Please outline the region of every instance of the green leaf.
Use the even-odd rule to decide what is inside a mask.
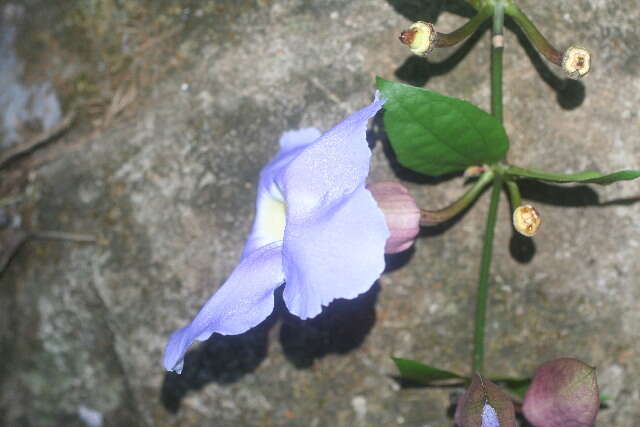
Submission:
[[[503,160],[509,146],[507,134],[498,120],[469,102],[419,88],[389,81],[378,77],[377,86],[386,100],[384,107],[384,125],[392,146],[400,164],[409,169],[428,175],[437,175],[462,170],[469,166],[494,163]]]
[[[640,170],[626,170],[608,174],[604,174],[594,171],[587,171],[578,173],[568,174],[553,173],[544,171],[537,169],[528,169],[510,166],[504,171],[508,174],[515,176],[527,178],[532,178],[547,181],[565,183],[571,183],[575,182],[584,183],[591,183],[604,185],[608,185],[618,181],[627,180],[632,180],[640,177]]]
[[[490,380],[500,384],[513,393],[523,399],[528,388],[531,383],[531,378],[524,378],[502,377],[497,377],[493,378],[490,378]]]
[[[452,379],[457,379],[466,380],[467,378],[454,373],[429,366],[414,360],[392,357],[392,359],[396,365],[403,379],[425,384],[431,383],[437,381]]]

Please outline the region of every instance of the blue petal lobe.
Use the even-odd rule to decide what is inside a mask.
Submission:
[[[276,176],[282,173],[289,163],[307,146],[320,137],[321,132],[314,128],[305,128],[284,132],[279,141],[281,148],[274,158],[261,170],[257,193],[256,212],[254,222],[243,252],[243,257],[260,247],[283,239],[283,235],[274,236],[272,224],[279,219],[274,217],[274,206],[279,202],[284,204],[284,196],[276,183]]]
[[[262,322],[274,309],[274,290],[283,283],[282,257],[281,242],[259,248],[244,257],[224,284],[218,290],[204,305],[190,324],[174,332],[170,337],[164,353],[163,362],[165,369],[180,373],[185,352],[195,340],[204,341],[214,333],[226,335],[240,334]]]
[[[351,299],[367,291],[384,270],[384,247],[389,234],[384,217],[368,190],[361,186],[348,196],[330,205],[320,213],[304,222],[291,221],[287,223],[283,248],[283,264],[287,280],[283,295],[286,305],[290,312],[303,319],[315,317],[326,306],[337,297]]]
[[[314,142],[306,147],[292,160],[283,173],[277,176],[276,181],[285,196],[287,204],[287,212],[295,221],[316,214],[328,205],[337,201],[365,183],[368,174],[371,154],[366,137],[366,128],[368,120],[376,114],[385,102],[377,98],[373,103],[350,116],[325,133]]]
[[[283,295],[288,309],[294,314],[304,319],[314,317],[327,305],[336,298],[353,298],[368,290],[384,269],[384,248],[389,232],[383,215],[369,191],[364,188],[369,169],[371,153],[366,138],[366,122],[378,112],[384,101],[377,98],[373,103],[344,120],[302,150],[276,178],[276,183],[283,191],[286,203],[287,222],[284,234],[283,251],[283,265],[287,282]]]

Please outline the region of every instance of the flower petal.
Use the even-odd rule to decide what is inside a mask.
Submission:
[[[302,129],[286,131],[282,135],[279,141],[282,150],[277,155],[285,154],[290,151],[307,145],[319,138],[321,136],[321,132],[315,128],[302,128]]]
[[[321,136],[321,132],[315,128],[305,128],[297,130],[292,130],[284,132],[280,138],[279,143],[281,148],[276,155],[262,170],[260,174],[260,181],[259,186],[269,190],[273,189],[277,176],[282,173],[295,157],[301,153],[305,148],[315,141]],[[281,190],[277,189],[278,193],[282,195]]]
[[[262,322],[274,309],[274,290],[284,282],[282,266],[282,244],[278,242],[260,248],[244,257],[227,280],[204,305],[191,323],[173,333],[165,349],[163,364],[165,368],[180,373],[185,352],[195,340],[204,341],[214,333],[226,335],[240,334]]]
[[[320,313],[323,305],[327,305],[336,298],[354,298],[369,289],[384,269],[384,247],[389,234],[384,217],[369,191],[361,184],[352,194],[334,201],[313,217],[301,222],[288,218],[283,247],[283,265],[287,279],[283,295],[286,304],[290,312],[303,319],[314,317]]]
[[[325,133],[313,143],[304,148],[290,163],[282,173],[276,177],[277,184],[285,196],[287,205],[287,216],[296,221],[307,216],[314,215],[314,211],[321,210],[355,190],[364,183],[368,174],[371,154],[366,138],[367,121],[377,113],[385,102],[377,96],[373,103],[350,116]]]
[[[482,413],[482,427],[500,427],[500,425],[497,414],[495,410],[492,406],[485,402]]]
[[[284,196],[276,184],[276,176],[308,145],[320,137],[321,132],[314,128],[305,128],[297,130],[287,131],[281,137],[279,142],[281,149],[271,161],[261,171],[257,194],[256,211],[253,227],[245,245],[243,256],[265,245],[282,240],[285,222]]]

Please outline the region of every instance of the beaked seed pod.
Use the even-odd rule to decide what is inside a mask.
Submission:
[[[571,79],[578,79],[586,75],[590,69],[591,59],[589,51],[583,47],[571,46],[564,53],[562,61],[562,67]]]
[[[513,213],[513,226],[518,232],[528,237],[534,236],[537,232],[541,224],[541,218],[537,210],[532,205],[523,205],[516,208]]]
[[[406,30],[400,34],[399,38],[402,43],[408,46],[413,53],[420,56],[426,56],[431,52],[434,46],[437,35],[433,25],[430,23],[419,21],[413,24]]]

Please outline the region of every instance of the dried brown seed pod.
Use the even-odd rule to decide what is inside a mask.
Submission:
[[[420,56],[427,56],[432,50],[437,38],[437,34],[432,24],[420,21],[413,23],[407,30],[402,32],[399,38],[402,43],[408,46],[413,53]]]
[[[578,79],[586,75],[590,69],[591,61],[590,52],[584,48],[575,46],[571,46],[564,53],[562,61],[562,67],[567,73],[569,78]]]

